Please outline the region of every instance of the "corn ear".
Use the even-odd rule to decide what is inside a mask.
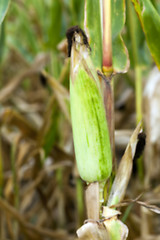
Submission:
[[[72,123],[74,144],[77,163],[78,168],[81,178],[87,182],[102,181],[107,179],[110,175],[112,167],[112,160],[109,136],[108,128],[105,113],[102,94],[98,77],[96,72],[91,61],[90,54],[90,50],[86,44],[84,44],[83,36],[79,33],[75,32],[72,45],[71,56],[70,84],[70,90],[71,112]]]

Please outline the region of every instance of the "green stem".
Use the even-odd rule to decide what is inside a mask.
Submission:
[[[64,169],[60,168],[56,171],[56,181],[59,189],[57,190],[59,190],[59,194],[60,198],[58,204],[58,214],[57,225],[59,228],[63,228],[65,226],[66,222],[65,208],[64,201],[64,182],[63,178],[64,174]]]
[[[136,117],[137,125],[142,119],[142,72],[141,67],[137,65],[136,67],[135,65],[135,82],[136,98]]]
[[[3,161],[2,156],[2,147],[1,138],[1,134],[0,137],[0,197],[2,197],[3,189],[3,164],[2,159]],[[3,235],[3,213],[1,209],[0,211],[0,239],[2,239]]]
[[[137,17],[135,12],[134,11],[131,1],[129,1],[128,4],[128,9],[129,25],[131,40],[132,49],[133,55],[134,64],[135,76],[135,86],[136,104],[136,123],[138,124],[142,119],[142,70],[138,60],[138,48],[136,38],[136,17]],[[143,179],[144,174],[143,171],[143,163],[142,158],[143,157],[139,158],[137,164],[138,170],[138,174],[140,179]]]
[[[121,219],[123,223],[125,223],[133,207],[133,204],[132,204],[130,205],[129,205],[123,215],[122,219]]]
[[[84,206],[83,191],[83,184],[81,179],[79,178],[77,178],[76,181],[76,191],[77,207],[78,217],[77,225],[78,229],[83,223],[84,217]]]
[[[135,14],[131,1],[129,1],[127,2],[128,6],[127,4],[128,8],[128,18],[130,19],[128,19],[130,35],[131,39],[132,50],[134,62],[134,65],[137,65],[138,61],[138,50],[136,38],[136,29]]]
[[[0,27],[0,64],[2,61],[4,51],[5,39],[5,22],[4,20]]]
[[[13,143],[11,151],[11,156],[12,172],[13,181],[14,197],[14,205],[17,209],[18,208],[19,202],[19,191],[17,177],[18,179],[17,174],[16,163],[15,159],[16,149],[16,145]]]
[[[100,217],[101,219],[102,211],[102,207],[104,203],[104,190],[106,182],[107,181],[102,181],[104,182],[100,182],[99,185],[99,199],[100,209],[99,207],[100,211]]]
[[[139,67],[138,56],[138,48],[136,38],[136,15],[133,8],[131,1],[129,1],[128,4],[128,10],[129,24],[129,28],[130,32],[132,49],[133,55],[134,64],[135,74],[135,81],[136,99],[136,120],[138,124],[142,119],[142,71],[140,65]]]
[[[2,196],[3,190],[3,178],[4,180],[3,173],[3,165],[2,150],[2,144],[1,135],[0,138],[0,198]]]
[[[16,151],[17,141],[16,139],[15,143],[12,144],[11,151],[11,157],[12,173],[13,183],[14,199],[14,205],[17,210],[19,206],[19,194],[18,177],[18,173],[16,165]],[[15,220],[15,222],[13,222],[13,227],[14,229],[15,239],[18,235],[18,224]]]

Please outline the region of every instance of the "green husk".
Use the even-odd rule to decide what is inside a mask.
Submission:
[[[101,90],[98,77],[90,58],[90,51],[87,46],[83,43],[83,39],[79,34],[75,34],[75,40],[77,41],[73,42],[71,56],[71,66],[70,89],[71,107],[71,111],[73,134],[76,158],[79,172],[82,179],[88,182],[101,181],[106,180],[110,176],[112,167],[112,161],[110,144],[108,128],[106,119],[105,112]]]

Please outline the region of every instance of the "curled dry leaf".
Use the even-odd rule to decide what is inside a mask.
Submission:
[[[118,215],[121,214],[119,211],[112,209],[111,209],[108,207],[103,207],[103,216],[105,219],[101,221],[93,221],[95,220],[89,221],[80,228],[78,229],[77,233],[78,237],[82,240],[126,240],[126,239],[128,235],[128,229],[126,225],[124,224],[119,220],[117,218]]]
[[[108,201],[108,204],[106,205],[110,206],[119,202],[122,200],[125,194],[126,189],[131,175],[133,163],[133,160],[135,153],[138,140],[138,134],[140,133],[141,129],[141,125],[140,122],[134,131],[127,146],[126,150],[122,158],[118,169],[117,174],[113,183],[112,187]]]
[[[105,222],[104,220],[104,224],[109,233],[110,239],[111,240],[126,240],[128,236],[128,227],[119,220],[116,218],[112,218],[111,219],[107,219]]]
[[[104,223],[105,227],[107,230],[109,235],[109,239],[112,240],[123,240],[127,239],[128,233],[128,227],[119,220],[118,220],[117,216],[122,213],[119,212],[119,211],[112,209],[108,207],[103,207],[103,217],[105,218]]]
[[[121,214],[121,212],[114,209],[110,208],[106,206],[104,206],[103,209],[103,214],[102,214],[105,219],[109,219],[119,215]]]
[[[110,240],[108,233],[102,224],[99,223],[95,221],[96,222],[89,222],[85,224],[80,228],[77,231],[78,238],[81,240]]]

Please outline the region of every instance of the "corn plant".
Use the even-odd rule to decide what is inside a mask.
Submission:
[[[98,220],[100,216],[97,201],[103,202],[103,189],[106,182],[110,176],[112,167],[110,139],[112,140],[113,128],[108,129],[109,122],[113,120],[112,108],[113,100],[107,103],[110,105],[106,110],[111,112],[107,120],[104,113],[105,107],[103,101],[105,92],[101,86],[97,74],[101,76],[102,80],[107,82],[107,78],[103,74],[108,75],[127,71],[129,66],[128,53],[121,36],[121,32],[124,26],[125,20],[125,1],[110,1],[104,0],[103,3],[98,1],[93,2],[89,1],[85,1],[85,15],[84,28],[86,33],[77,26],[71,28],[67,31],[68,45],[68,52],[71,57],[70,78],[71,113],[72,119],[73,136],[78,170],[81,177],[88,185],[86,192],[86,202],[88,210],[88,218],[93,220]],[[116,218],[120,214],[114,210],[111,211],[109,207],[118,203],[123,199],[129,179],[131,175],[132,167],[139,135],[142,130],[139,122],[142,118],[141,99],[141,93],[142,89],[141,82],[141,71],[138,60],[138,48],[136,40],[134,36],[135,30],[134,20],[130,19],[132,39],[134,52],[134,62],[136,78],[136,93],[137,121],[138,125],[130,140],[120,164],[108,198],[107,207],[104,207],[102,215],[104,218],[104,224],[107,230],[110,239],[126,239],[128,235],[128,228]],[[139,16],[150,49],[157,64],[159,65],[158,48],[156,52],[157,42],[153,48],[151,41],[156,41],[151,35],[149,31],[149,23],[146,21],[152,20],[154,27],[155,19],[150,16],[155,11],[151,4],[146,1],[133,1],[135,9]],[[92,228],[88,222],[88,225],[84,225],[83,229],[79,229],[77,233],[80,238],[88,237],[88,239],[93,239],[92,231],[95,227],[94,223]],[[96,239],[103,239],[102,235],[97,227]],[[93,29],[91,22],[91,10],[92,12],[92,19],[96,22]],[[160,36],[158,28],[155,27],[155,33]],[[134,13],[130,12],[130,18],[132,17]],[[96,72],[96,70],[104,71],[102,73]],[[131,8],[130,3],[128,3],[128,8]],[[158,19],[159,22],[159,16],[155,15]],[[143,7],[146,9],[142,12]],[[106,233],[105,239],[108,238]],[[103,45],[101,40],[103,37]]]
[[[145,178],[142,159],[140,156],[145,144],[145,135],[142,131],[143,127],[142,94],[142,77],[151,67],[153,63],[152,58],[160,69],[160,18],[158,12],[159,6],[157,0],[134,0],[130,1],[120,0],[71,0],[39,1],[37,6],[37,0],[20,1],[0,0],[0,63],[5,62],[8,49],[16,49],[24,63],[25,68],[12,79],[11,83],[0,90],[0,107],[4,110],[0,116],[0,162],[0,211],[7,213],[0,215],[0,238],[11,236],[12,240],[21,238],[21,233],[28,239],[59,239],[73,239],[70,233],[53,230],[52,227],[65,228],[67,221],[66,207],[69,200],[63,196],[68,192],[65,188],[70,179],[70,175],[76,179],[74,192],[76,197],[71,201],[77,204],[76,215],[77,236],[81,239],[96,239],[119,240],[126,239],[129,231],[127,225],[122,222],[128,215],[134,202],[160,214],[158,207],[142,202],[137,198],[124,201],[127,187],[132,171],[134,161],[138,157],[138,174],[142,184]],[[130,79],[127,73],[130,67],[134,76],[134,81],[127,82],[135,89],[136,127],[132,134],[120,163],[118,165],[115,157],[114,94],[116,87],[115,81],[117,76],[126,76]],[[48,93],[47,97],[48,103],[44,106],[41,101],[46,102],[46,97],[42,98],[38,106],[42,107],[43,111],[33,104],[33,109],[38,115],[32,116],[36,123],[40,119],[43,124],[39,127],[35,126],[30,118],[30,108],[25,116],[23,110],[18,113],[19,101],[13,95],[24,78],[22,89],[27,90],[26,83],[33,75],[40,78]],[[59,146],[64,147],[63,128],[69,132],[72,125],[75,154],[78,171],[78,174],[74,167],[73,157],[63,151]],[[38,214],[39,222],[37,220],[37,210],[33,209],[33,213],[25,217],[23,206],[29,206],[34,205],[35,199],[39,199],[38,204],[39,210]],[[11,177],[4,173],[4,150],[11,161]],[[87,186],[85,190],[86,212],[87,218],[82,227],[84,210],[83,201],[83,181]],[[68,80],[69,64],[68,59],[64,60],[66,49],[65,34],[67,29],[68,55],[70,59],[70,75]],[[32,165],[28,167],[32,177],[22,176],[21,170],[26,171],[28,165],[21,165],[29,160]],[[117,208],[125,205],[129,207],[120,221],[121,212]],[[3,149],[4,143],[4,134],[11,149],[9,153]],[[49,57],[35,58],[40,52],[49,52]],[[6,16],[9,8],[9,21],[14,20],[14,24],[8,24]],[[47,166],[49,158],[57,162],[52,162],[51,170]],[[26,180],[29,185],[22,191],[21,186],[26,186]],[[33,192],[32,198],[25,192]],[[7,109],[6,105],[12,103],[13,106]],[[69,170],[64,171],[62,167],[69,167]],[[50,211],[54,205],[57,211]],[[64,42],[63,51],[59,47]],[[4,226],[8,226],[9,231],[5,230]],[[31,81],[34,89],[35,82]],[[23,198],[28,200],[21,203]],[[43,179],[46,184],[44,190]],[[61,157],[66,160],[61,162]],[[37,226],[32,225],[37,221]],[[54,192],[50,191],[54,186]],[[55,212],[55,216],[49,213]],[[7,196],[10,201],[6,201]],[[11,214],[11,219],[7,216]]]

